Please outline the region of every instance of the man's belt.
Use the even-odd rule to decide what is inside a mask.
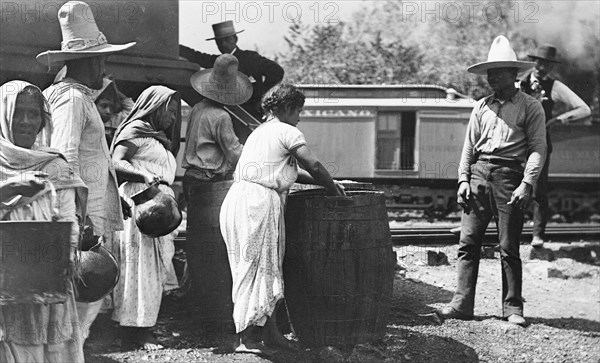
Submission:
[[[188,181],[209,182],[218,182],[230,180],[233,180],[233,173],[231,172],[224,174],[215,174],[208,178],[208,174],[201,169],[194,168],[196,172],[187,170],[191,172],[186,172],[184,175],[184,179],[187,179]]]
[[[487,155],[481,155],[478,157],[478,161],[482,161],[494,164],[503,165],[522,165],[521,161],[514,159],[508,159]]]

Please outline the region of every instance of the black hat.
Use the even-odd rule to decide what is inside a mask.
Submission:
[[[559,63],[561,62],[557,60],[557,48],[552,45],[548,44],[544,44],[544,45],[539,46],[536,50],[534,54],[529,54],[528,56],[532,59],[541,59],[555,63]]]

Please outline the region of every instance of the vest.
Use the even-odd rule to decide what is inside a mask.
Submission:
[[[541,99],[542,106],[545,114],[546,122],[547,122],[552,118],[552,114],[554,102],[551,96],[554,80],[548,77],[544,80],[538,80],[541,89],[532,89],[531,80],[531,74],[528,74],[525,79],[521,80],[521,87],[522,91],[540,100]],[[550,134],[547,129],[546,135],[547,147],[547,155],[549,156],[553,149]]]
[[[542,98],[541,96],[541,102],[545,113],[546,121],[550,120],[552,118],[552,114],[554,102],[551,96],[554,80],[548,77],[544,80],[538,80],[541,87],[541,90],[536,90],[532,89],[531,80],[530,74],[521,82],[521,87],[522,91],[540,100],[541,92],[542,89],[544,93]]]

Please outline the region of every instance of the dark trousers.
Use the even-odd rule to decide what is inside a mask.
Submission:
[[[545,231],[550,212],[549,207],[549,203],[547,194],[548,192],[548,179],[550,158],[550,154],[548,154],[544,165],[541,171],[536,185],[533,206],[533,236],[537,236],[543,239],[545,236]]]
[[[183,190],[186,201],[190,201],[191,199],[189,194],[191,190],[194,186],[199,186],[222,181],[233,180],[233,175],[232,173],[233,172],[221,175],[216,175],[209,179],[201,179],[191,176],[188,174],[184,174],[183,181]]]
[[[502,273],[502,286],[503,316],[507,317],[513,314],[523,315],[522,288],[522,267],[519,251],[520,239],[523,223],[523,211],[516,206],[508,205],[513,191],[519,186],[523,177],[523,170],[519,163],[508,162],[496,163],[485,161],[477,161],[471,168],[471,179],[470,183],[471,195],[469,202],[471,209],[469,213],[463,212],[462,216],[457,268],[457,287],[450,306],[467,315],[473,315],[481,247],[485,234],[486,229],[493,216],[496,220],[500,246]]]

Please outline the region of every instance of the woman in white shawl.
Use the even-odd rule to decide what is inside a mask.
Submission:
[[[255,328],[265,326],[268,319],[273,320],[276,304],[284,296],[282,266],[285,246],[284,211],[285,201],[289,188],[296,182],[324,185],[330,195],[344,195],[343,190],[335,184],[329,173],[308,148],[303,133],[296,128],[305,98],[301,91],[289,84],[280,84],[263,97],[262,106],[268,117],[267,121],[253,131],[245,144],[234,174],[234,182],[223,203],[220,214],[220,228],[227,247],[233,281],[232,298],[234,305],[233,319],[239,339],[236,348],[236,352],[261,354],[270,352],[261,342],[253,339]],[[271,321],[263,334],[267,344],[287,347],[291,346],[279,332],[275,323]],[[297,160],[308,172],[298,169]]]
[[[48,105],[39,88],[24,81],[10,81],[0,87],[0,196],[1,200],[0,219],[13,221],[28,220],[46,221],[56,217],[60,220],[73,222],[71,235],[72,259],[78,246],[79,234],[76,212],[76,196],[85,196],[86,191],[84,183],[70,172],[65,159],[55,150],[49,148],[52,128]],[[67,301],[60,304],[24,304],[0,306],[0,362],[84,362],[83,345],[72,286]],[[58,215],[53,213],[50,183],[54,185]]]
[[[181,118],[179,93],[164,86],[151,86],[139,96],[131,112],[116,130],[111,148],[118,176],[126,181],[119,188],[122,197],[132,205],[132,215],[136,214],[136,207],[131,199],[134,194],[144,190],[152,182],[160,182],[159,189],[164,193],[174,196],[174,192],[169,186],[174,182],[176,170],[176,157],[179,147],[179,141]],[[140,231],[132,217],[126,224],[120,239],[120,255],[121,277],[113,293],[114,305],[113,320],[119,321],[124,347],[139,347],[149,350],[155,350],[163,348],[153,335],[151,329],[156,324],[163,292],[178,288],[178,283],[172,261],[175,251],[173,243],[176,232],[157,238],[148,237]]]

